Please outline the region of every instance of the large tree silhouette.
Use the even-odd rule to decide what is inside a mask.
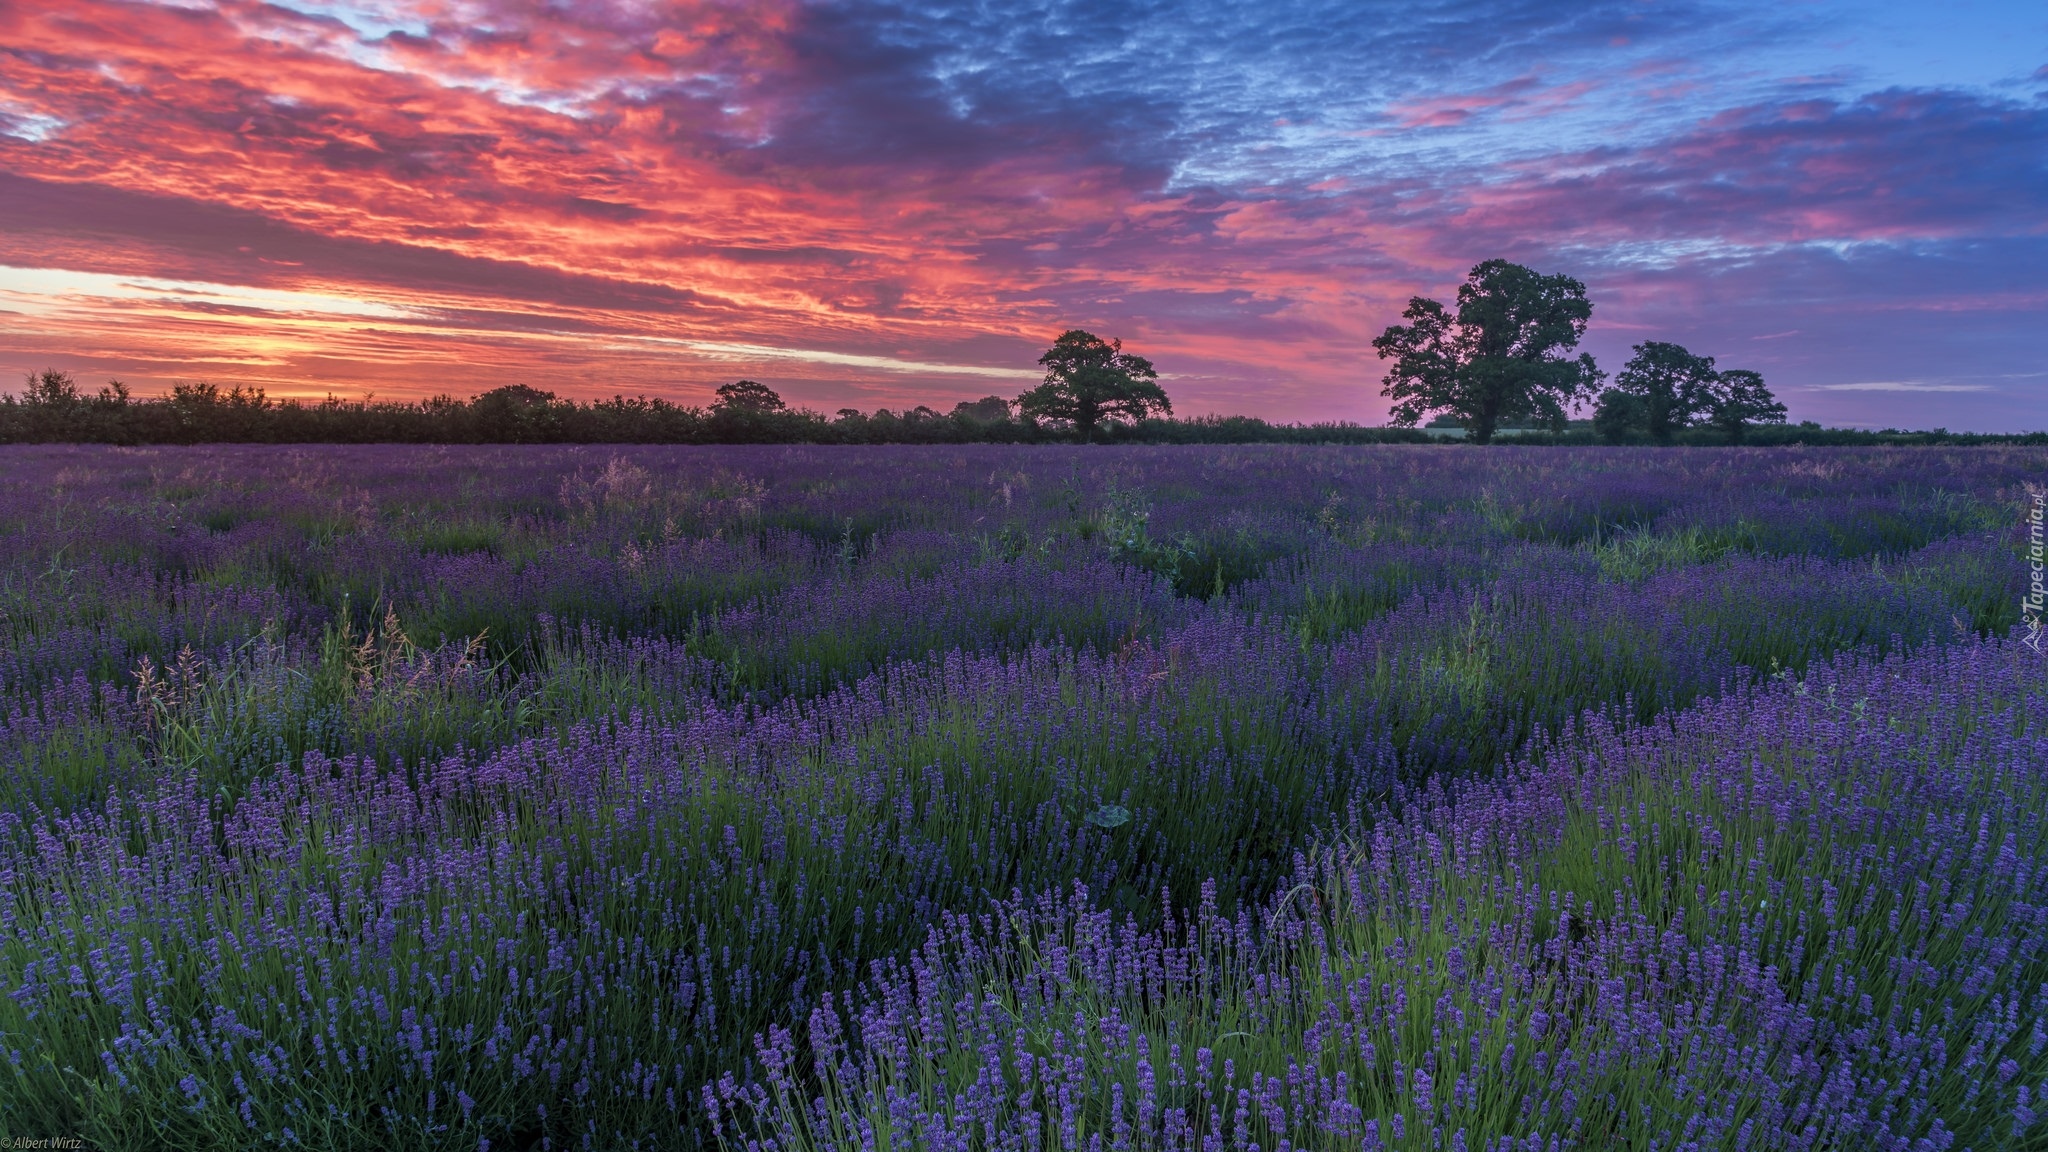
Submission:
[[[1741,444],[1745,429],[1751,424],[1783,424],[1787,418],[1787,411],[1766,386],[1760,372],[1736,369],[1720,372],[1711,396],[1708,411],[1708,421],[1726,434],[1732,443]]]
[[[1084,440],[1102,420],[1119,417],[1139,420],[1155,413],[1171,414],[1171,402],[1157,382],[1157,372],[1147,358],[1123,352],[1120,340],[1107,341],[1081,329],[1064,332],[1037,362],[1048,369],[1043,383],[1018,398],[1018,409],[1026,417],[1070,422]]]
[[[1716,372],[1714,358],[1694,355],[1680,345],[1653,341],[1635,345],[1633,357],[1615,380],[1615,386],[1599,394],[1594,422],[1597,432],[1615,444],[1642,433],[1658,444],[1669,444],[1676,430],[1710,423],[1738,445],[1750,424],[1784,422],[1786,409],[1768,390],[1759,372],[1737,369]]]
[[[1714,358],[1695,355],[1676,343],[1648,340],[1633,347],[1633,357],[1616,377],[1613,392],[1629,398],[1636,422],[1654,443],[1670,444],[1675,430],[1691,426],[1712,409],[1715,389],[1720,378],[1714,368]]]
[[[713,404],[714,412],[762,413],[785,411],[787,406],[783,398],[769,386],[747,379],[720,386],[716,391],[716,399]]]
[[[1473,441],[1487,443],[1503,422],[1534,417],[1562,430],[1569,405],[1595,388],[1601,376],[1590,354],[1568,358],[1583,334],[1592,308],[1583,283],[1565,275],[1545,276],[1523,266],[1495,258],[1475,266],[1458,290],[1455,314],[1436,300],[1414,296],[1402,316],[1410,324],[1390,326],[1372,345],[1380,357],[1394,362],[1383,379],[1383,394],[1396,401],[1390,417],[1396,425],[1411,426],[1432,415],[1449,414],[1463,421]]]

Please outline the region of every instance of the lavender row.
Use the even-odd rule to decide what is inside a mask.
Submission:
[[[2027,452],[1687,453],[1656,460],[1616,453],[1505,453],[1490,459],[1428,449],[1062,450],[643,449],[601,454],[583,450],[51,448],[15,449],[0,464],[0,530],[9,542],[4,606],[15,648],[59,647],[32,666],[64,675],[62,627],[112,626],[130,646],[110,660],[220,642],[213,632],[151,619],[236,589],[278,602],[207,609],[239,616],[244,639],[267,619],[316,625],[352,603],[361,623],[395,605],[423,638],[460,639],[492,626],[513,642],[538,610],[631,631],[685,627],[692,615],[760,599],[873,559],[892,565],[904,549],[969,562],[1027,551],[1116,553],[1115,529],[1142,510],[1149,542],[1184,568],[1181,591],[1207,594],[1213,575],[1233,584],[1321,546],[1404,541],[1464,555],[1520,539],[1567,545],[1599,542],[1623,531],[1695,534],[1702,551],[1847,557],[1905,552],[1942,537],[2010,526],[2009,508],[2041,459]]]
[[[1973,599],[2003,610],[2017,603],[2019,573],[1995,542],[1954,540],[1903,557],[1888,571],[1856,562],[1735,558],[1669,568],[1633,582],[1608,579],[1592,554],[1517,544],[1483,557],[1448,557],[1408,545],[1368,546],[1335,554],[1344,567],[1310,564],[1252,589],[1282,611],[1272,616],[1250,595],[1203,606],[1133,568],[1092,561],[1061,567],[1030,557],[970,566],[948,559],[931,573],[824,582],[791,589],[774,609],[753,603],[697,619],[681,638],[623,637],[586,622],[573,628],[537,613],[526,667],[493,663],[480,644],[416,645],[395,613],[361,635],[332,624],[311,642],[268,635],[212,659],[187,652],[170,664],[138,663],[149,684],[108,684],[79,674],[13,706],[0,722],[0,802],[59,812],[161,776],[196,772],[209,789],[235,796],[247,782],[309,753],[369,756],[395,771],[585,721],[641,715],[657,721],[707,708],[807,698],[933,651],[1008,652],[1046,644],[1104,655],[1164,644],[1199,622],[1241,622],[1292,641],[1324,715],[1362,740],[1391,739],[1408,775],[1483,767],[1589,710],[1641,721],[1706,693],[1847,649],[1881,649],[1969,635]]]
[[[484,634],[499,655],[522,652],[540,615],[632,635],[684,636],[732,610],[805,619],[816,604],[933,573],[1029,557],[1055,569],[1104,562],[1162,575],[1184,599],[1230,588],[1234,600],[1267,614],[1299,612],[1332,633],[1390,606],[1409,589],[1374,554],[1405,545],[1434,581],[1497,570],[1488,558],[1527,538],[1598,558],[1610,576],[1734,555],[1896,556],[1941,539],[2013,530],[2018,489],[2039,453],[1679,454],[1649,473],[1608,452],[1514,455],[1468,468],[1430,451],[1026,452],[991,448],[980,454],[763,450],[724,455],[676,450],[595,459],[579,449],[492,456],[454,451],[23,449],[0,481],[0,519],[12,568],[0,576],[0,691],[17,696],[80,670],[99,680],[122,678],[143,655],[165,664],[187,645],[208,656],[273,629],[308,637],[341,618],[367,628],[391,608],[422,641],[453,642]],[[982,639],[972,627],[934,642],[971,648]],[[1054,613],[1059,597],[1029,608]]]
[[[727,1145],[769,1148],[1106,1149],[2003,1148],[2039,1143],[2048,1089],[2048,869],[2048,683],[2040,657],[2016,642],[1975,643],[1881,662],[1842,661],[1704,706],[1665,727],[1588,731],[1499,778],[1403,793],[1298,868],[1295,885],[1260,914],[1219,910],[1210,887],[1186,918],[1149,931],[1104,911],[1083,887],[980,917],[949,917],[922,948],[854,994],[820,1005],[801,1029],[771,1029],[760,1038],[761,1082],[724,1077],[701,1093]]]

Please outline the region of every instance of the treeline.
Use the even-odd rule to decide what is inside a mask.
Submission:
[[[466,400],[442,396],[419,402],[326,400],[312,403],[268,398],[262,389],[183,382],[162,398],[136,398],[117,380],[95,393],[83,393],[69,374],[48,370],[30,377],[22,395],[0,395],[0,443],[86,442],[128,445],[214,443],[415,443],[920,444],[1096,442],[1170,444],[1281,443],[1319,444],[1466,443],[1424,429],[1371,427],[1348,423],[1280,424],[1245,416],[1155,417],[1097,423],[1083,433],[1072,420],[1044,419],[998,396],[958,404],[945,413],[926,407],[865,413],[846,408],[831,416],[788,407],[771,389],[747,380],[723,386],[715,403],[703,408],[642,397],[577,402],[520,384],[494,389]],[[2014,435],[1833,429],[1810,423],[1751,427],[1741,442],[1753,445],[1957,445],[1999,443],[2048,444],[2048,432]],[[1522,445],[1586,445],[1612,442],[1611,432],[1574,420],[1564,430],[1504,430],[1504,439]],[[1709,426],[1676,429],[1669,443],[1698,446],[1727,444],[1727,437]]]
[[[2048,434],[1990,435],[1824,428],[1812,422],[1789,425],[1786,410],[1755,370],[1717,368],[1715,357],[1699,355],[1672,341],[1639,342],[1611,386],[1590,353],[1576,352],[1594,307],[1583,283],[1567,275],[1549,275],[1497,258],[1474,266],[1451,305],[1424,297],[1412,297],[1402,319],[1372,342],[1377,355],[1393,362],[1381,382],[1393,425],[1412,426],[1433,416],[1432,428],[1456,427],[1475,444],[1510,434],[1521,444],[1830,445],[2048,443]],[[1572,419],[1574,408],[1592,406],[1591,420]]]
[[[225,442],[270,443],[622,443],[727,444],[1070,443],[1080,435],[1070,422],[1037,419],[997,396],[959,404],[946,414],[927,407],[864,413],[847,408],[832,416],[788,407],[771,389],[747,380],[724,386],[710,407],[681,405],[660,399],[627,396],[579,403],[523,384],[497,388],[465,400],[441,395],[421,402],[327,400],[312,403],[268,398],[260,388],[182,382],[161,398],[136,398],[116,380],[95,394],[83,392],[68,373],[48,370],[31,377],[21,396],[0,396],[0,443],[83,442],[135,445]],[[1281,425],[1250,417],[1162,418],[1098,424],[1087,435],[1097,443],[1417,443],[1432,439],[1421,431],[1346,424]]]
[[[1931,430],[1880,429],[1876,430],[1836,428],[1809,421],[1792,424],[1770,424],[1750,427],[1737,441],[1723,431],[1707,425],[1676,429],[1662,442],[1640,433],[1618,437],[1611,427],[1604,429],[1591,420],[1574,420],[1562,431],[1545,429],[1505,430],[1497,435],[1496,442],[1529,446],[1664,445],[1683,447],[1766,447],[1805,446],[1820,447],[2024,445],[2048,446],[2048,432],[2001,434],[1954,432],[1941,427]]]

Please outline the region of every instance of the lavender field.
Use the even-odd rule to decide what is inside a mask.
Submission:
[[[2026,486],[2048,482],[2043,449],[877,448],[48,448],[0,455],[0,1140],[76,1137],[100,1148],[608,1148],[1078,1150],[2010,1149],[2048,1145],[2048,662],[2022,641]]]

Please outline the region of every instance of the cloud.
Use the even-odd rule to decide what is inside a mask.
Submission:
[[[1939,383],[1911,380],[1891,380],[1812,385],[1820,391],[1919,393],[1966,393],[1992,391],[1991,386],[1982,384],[1967,384]]]
[[[0,297],[21,305],[20,313],[33,316],[41,308],[91,302],[146,302],[173,307],[232,308],[276,314],[314,315],[403,320],[418,315],[413,309],[352,297],[190,281],[177,281],[55,269],[16,268],[0,265]]]
[[[815,349],[786,348],[711,341],[672,340],[659,337],[631,336],[626,339],[648,344],[678,347],[713,358],[742,362],[792,360],[815,364],[872,369],[888,372],[929,375],[982,377],[1020,381],[1041,379],[1042,373],[1028,370],[907,360],[895,357],[855,354]]]
[[[1642,147],[1563,154],[1526,165],[1512,178],[1481,183],[1471,192],[1460,221],[1480,234],[1505,238],[1538,230],[1620,252],[1644,244],[1647,260],[1669,263],[1695,256],[1741,259],[1799,244],[1902,243],[1967,236],[2041,234],[2048,215],[2048,108],[1961,93],[1889,91],[1850,101],[1808,100],[1727,110],[1676,137]]]
[[[1369,341],[1414,291],[1445,294],[1476,260],[1500,254],[1587,278],[1599,303],[1592,342],[1604,359],[1655,333],[1755,362],[1788,388],[1854,377],[1987,378],[2024,366],[2048,304],[2036,270],[2048,236],[2048,107],[1967,87],[1847,89],[1836,60],[1817,47],[1832,15],[1735,1],[1559,6],[1532,0],[1434,0],[1397,11],[1323,0],[1268,5],[881,1],[538,5],[508,0],[224,0],[205,8],[81,0],[0,9],[0,263],[141,285],[131,296],[48,277],[0,344],[0,369],[57,358],[161,381],[203,362],[223,377],[301,389],[358,384],[396,395],[549,378],[564,391],[705,390],[736,366],[797,375],[796,395],[924,402],[925,390],[1026,375],[1049,336],[1074,324],[1125,337],[1176,377],[1178,407],[1373,419],[1381,410]],[[352,316],[315,298],[394,312]]]
[[[1479,91],[1430,96],[1416,101],[1393,104],[1387,111],[1395,126],[1401,128],[1441,128],[1466,126],[1478,117],[1489,114],[1507,114],[1516,119],[1529,119],[1567,107],[1596,86],[1593,82],[1585,81],[1559,86],[1546,85],[1535,76],[1522,76]]]

